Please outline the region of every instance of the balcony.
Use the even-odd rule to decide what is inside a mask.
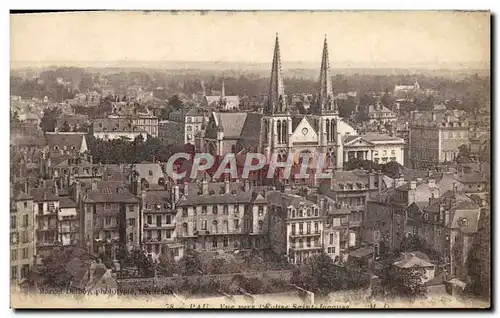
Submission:
[[[109,238],[105,239],[101,239],[97,238],[98,239],[94,239],[94,243],[99,244],[115,244],[120,243],[120,240],[117,238],[113,239]]]
[[[56,231],[58,230],[58,226],[56,225],[44,225],[40,227],[36,230],[40,232],[49,231]]]
[[[162,244],[173,243],[175,242],[175,238],[164,238],[160,239],[156,238],[146,238],[143,243],[146,244]]]
[[[111,226],[106,226],[96,227],[95,230],[98,231],[117,231],[119,227],[117,226],[119,225],[109,225]]]
[[[153,224],[144,224],[144,229],[150,229],[148,230],[159,229],[175,229],[176,225],[175,223],[165,224],[161,224],[159,225],[155,223]]]
[[[292,238],[301,237],[312,237],[321,236],[322,232],[323,231],[313,231],[309,232],[301,232],[303,233],[297,232],[293,233],[289,236]]]
[[[39,240],[37,243],[37,246],[48,247],[53,246],[57,246],[62,245],[62,243],[56,240],[52,240],[42,241]]]
[[[315,246],[311,245],[309,248],[307,245],[300,245],[302,246],[296,245],[298,246],[291,246],[290,249],[292,251],[305,251],[318,250],[322,250],[323,248],[322,246],[318,246],[314,245]]]

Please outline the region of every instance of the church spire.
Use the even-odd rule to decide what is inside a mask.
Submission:
[[[221,98],[225,98],[225,87],[224,80],[222,80],[221,94]]]
[[[325,34],[320,73],[319,83],[318,110],[321,112],[331,112],[336,111],[336,106],[334,98],[331,78],[328,49],[327,38]]]
[[[279,44],[278,34],[276,34],[275,46],[274,51],[272,66],[271,75],[270,90],[267,111],[272,114],[277,113],[283,113],[287,112],[286,101],[281,66],[281,60]]]

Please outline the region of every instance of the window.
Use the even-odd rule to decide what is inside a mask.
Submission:
[[[12,280],[16,280],[17,278],[17,266],[12,266],[11,269],[11,278]]]
[[[311,209],[307,209],[307,215],[308,217],[311,216]]]
[[[182,211],[183,216],[187,216],[188,214],[188,209],[187,208],[183,208]]]
[[[169,214],[167,214],[166,217],[166,224],[171,224],[172,220],[172,216]]]
[[[258,223],[258,230],[261,231],[263,230],[263,222],[261,219]]]
[[[134,212],[134,205],[129,205],[128,208],[129,212]]]
[[[299,217],[303,217],[303,213],[304,214],[302,209],[300,209],[299,212]]]
[[[229,206],[225,205],[223,207],[223,214],[228,214],[228,207]]]
[[[135,224],[135,218],[129,218],[128,221],[128,225],[131,226],[135,226],[136,222]]]
[[[149,215],[147,217],[147,224],[152,224],[152,217],[153,216]]]
[[[202,213],[205,214],[207,213],[207,206],[202,206]]]
[[[14,215],[10,217],[11,229],[15,229],[17,228],[17,224],[16,222],[17,220],[15,215]]]
[[[329,254],[333,253],[332,248],[333,247],[328,247],[328,252]]]
[[[28,259],[29,250],[26,246],[26,248],[23,248],[22,251],[22,259]]]
[[[315,208],[314,212],[315,210],[315,216],[319,216],[319,209]]]
[[[335,234],[331,233],[329,235],[329,244],[334,244],[334,235]]]
[[[213,222],[213,233],[218,233],[218,223],[215,219]]]
[[[318,222],[315,222],[314,225],[315,233],[318,234],[319,232],[319,226]]]
[[[224,236],[226,237],[223,237],[223,247],[228,247],[228,237]]]
[[[28,232],[24,231],[22,232],[21,233],[21,242],[23,243],[27,243],[28,241]]]
[[[223,222],[223,230],[227,233],[229,232],[228,223],[227,219],[226,221],[225,219]]]
[[[25,202],[27,201],[23,202],[23,205],[26,210],[27,206],[27,202]]]
[[[303,233],[303,223],[299,223],[299,234],[302,235]]]
[[[202,230],[207,230],[207,220],[202,220]]]
[[[292,224],[291,230],[292,228],[291,232],[292,230],[292,235],[295,235],[296,231],[296,224]]]
[[[159,216],[156,216],[156,226],[161,227],[162,225],[162,219],[161,215],[157,215]]]
[[[197,231],[197,221],[196,220],[192,222],[193,230],[193,231]]]
[[[239,230],[240,226],[239,221],[240,220],[236,219],[234,221],[234,228],[235,230]]]
[[[133,233],[129,233],[129,241],[134,241],[134,234]]]
[[[296,213],[295,209],[292,209],[292,216],[294,219],[296,215],[295,211]]]
[[[215,237],[213,237],[212,246],[213,248],[217,248],[217,238]]]
[[[29,214],[24,214],[23,217],[23,227],[28,227],[29,222],[28,215]]]
[[[16,261],[17,259],[17,249],[14,249],[10,251],[11,259],[11,261]]]
[[[309,222],[307,222],[307,234],[311,234],[311,223]]]
[[[218,212],[218,206],[216,205],[214,205],[212,209],[213,213],[213,214],[217,214]]]
[[[264,211],[264,207],[263,206],[259,206],[258,209],[258,215],[261,216],[263,215]]]

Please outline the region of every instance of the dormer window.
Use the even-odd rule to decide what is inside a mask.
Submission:
[[[153,174],[152,170],[149,170],[148,174],[149,172],[149,176],[153,176]]]

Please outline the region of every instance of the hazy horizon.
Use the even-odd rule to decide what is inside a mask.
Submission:
[[[117,65],[173,63],[229,63],[247,65],[271,65],[275,34],[279,34],[281,56],[284,69],[298,63],[310,67],[319,67],[324,38],[328,40],[331,67],[352,67],[375,68],[381,67],[408,68],[468,68],[469,64],[490,66],[490,12],[430,11],[308,11],[208,12],[202,13],[194,11],[180,12],[103,11],[97,12],[73,12],[11,15],[11,67],[21,64],[46,66],[79,64],[104,65],[108,64]]]

